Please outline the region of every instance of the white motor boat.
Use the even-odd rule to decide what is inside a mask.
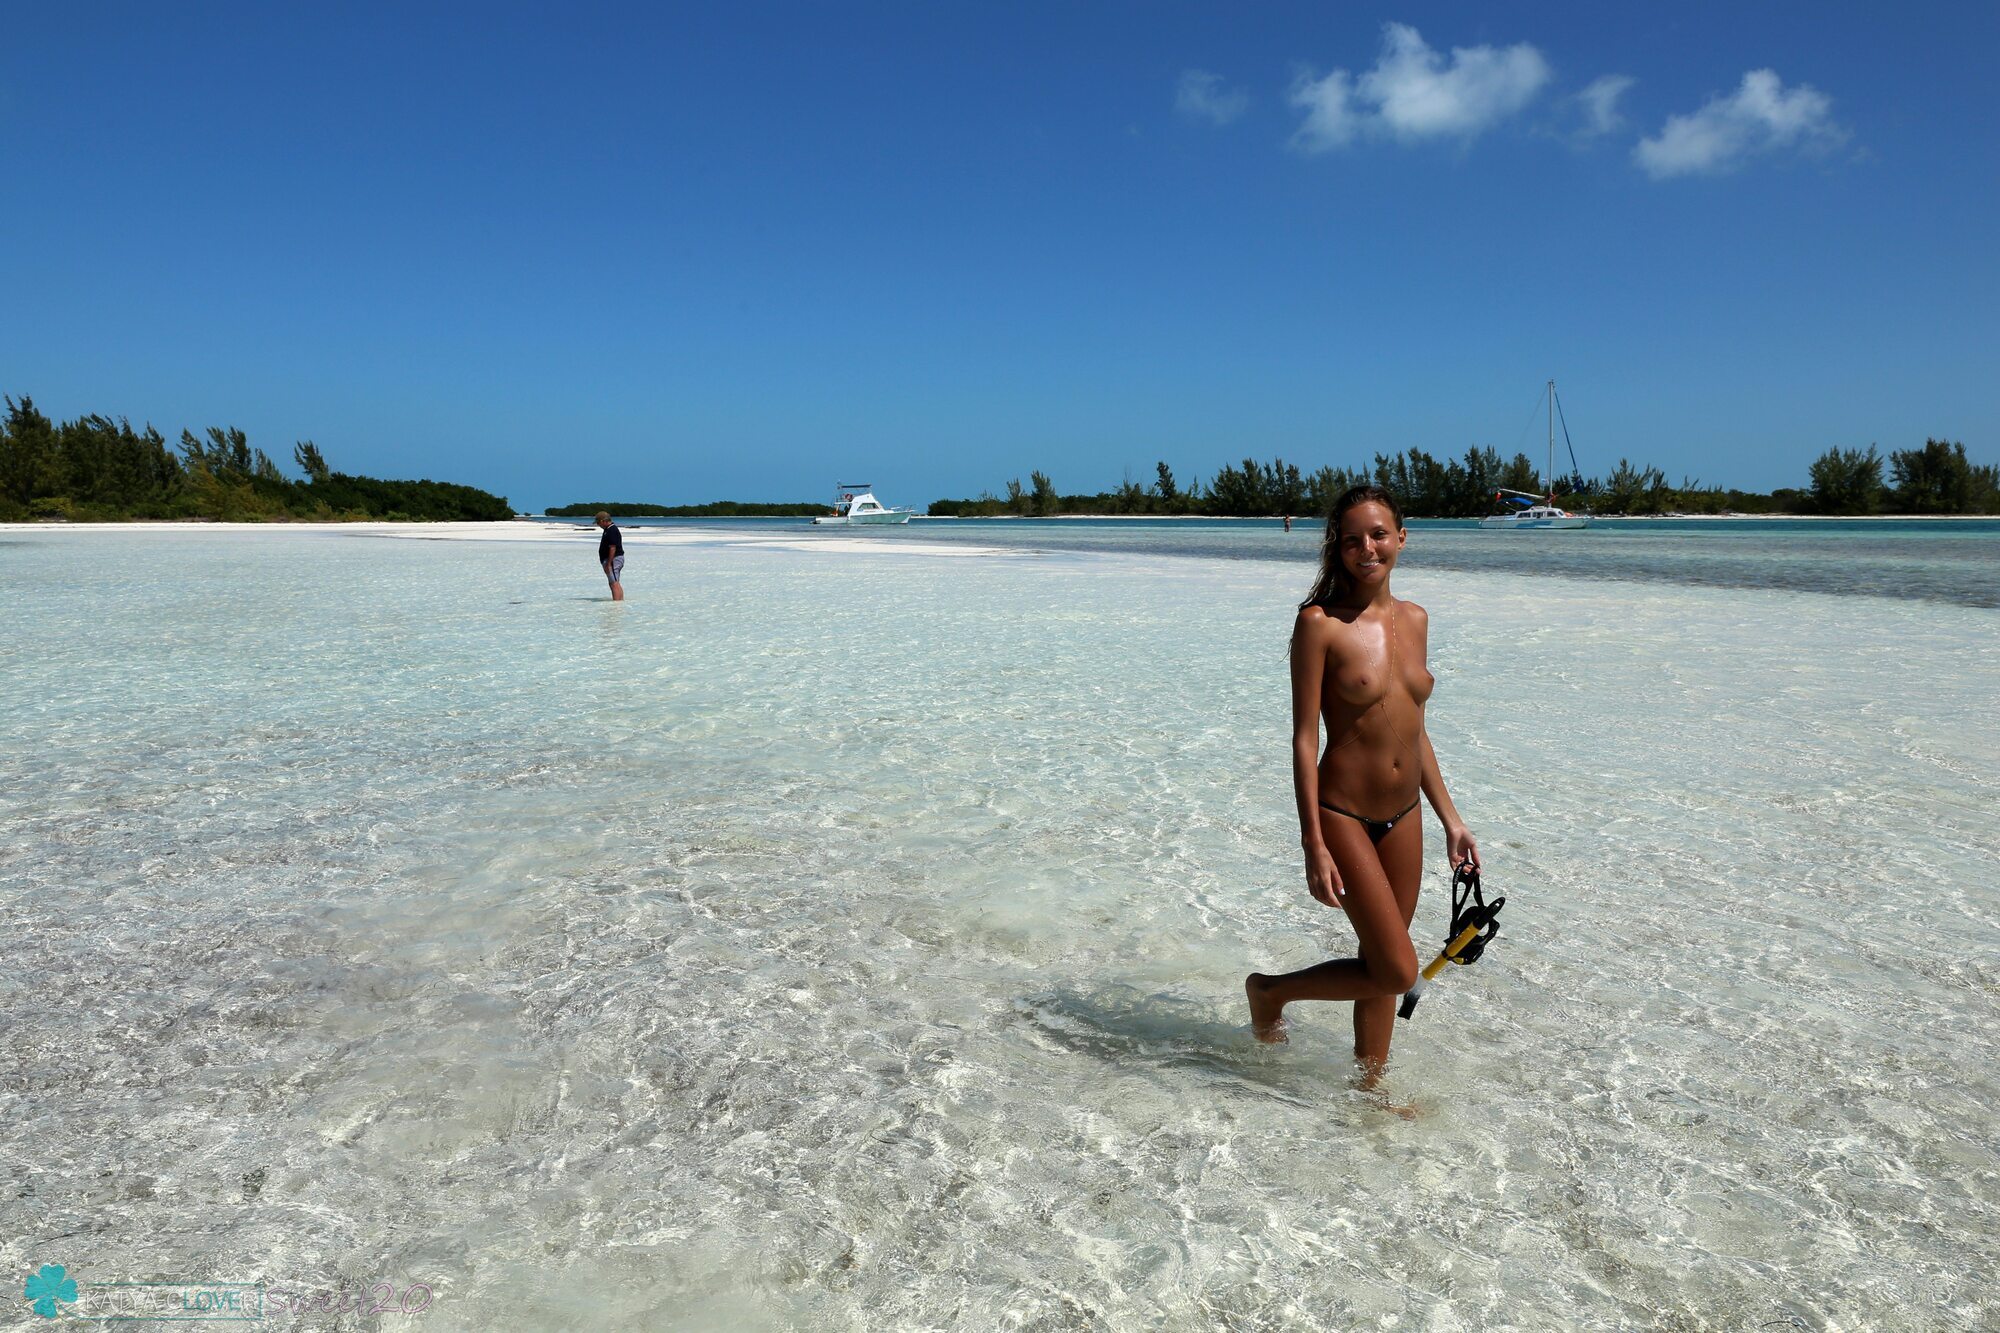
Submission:
[[[908,523],[914,512],[908,508],[889,508],[882,505],[864,483],[840,483],[829,515],[816,516],[812,520],[813,525],[879,525]]]
[[[1547,491],[1546,496],[1503,488],[1496,492],[1495,499],[1519,506],[1515,511],[1487,516],[1480,521],[1480,527],[1488,529],[1582,529],[1590,526],[1590,515],[1573,514],[1555,505],[1553,438],[1559,412],[1554,383],[1552,378],[1547,384],[1549,404],[1548,469],[1543,478]],[[1565,422],[1564,429],[1566,444],[1569,439]]]

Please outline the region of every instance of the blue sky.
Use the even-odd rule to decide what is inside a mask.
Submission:
[[[1983,461],[2000,456],[2000,283],[1992,221],[2000,212],[2000,7],[1989,5],[1542,5],[746,3],[723,6],[15,6],[0,57],[0,388],[61,417],[97,410],[167,429],[234,423],[275,456],[311,437],[341,470],[470,481],[533,508],[574,500],[813,499],[859,473],[895,504],[977,492],[1042,467],[1065,492],[1108,488],[1166,458],[1184,480],[1246,455],[1352,465],[1383,449],[1533,448],[1542,381],[1556,376],[1585,471],[1607,472],[1622,455],[1707,481],[1761,488],[1797,483],[1825,447],[1959,438]]]

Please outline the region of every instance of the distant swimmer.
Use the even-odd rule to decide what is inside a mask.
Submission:
[[[1407,537],[1399,507],[1389,493],[1375,486],[1357,486],[1342,494],[1329,517],[1318,579],[1297,613],[1291,644],[1293,767],[1308,890],[1320,903],[1343,908],[1359,939],[1359,957],[1327,961],[1283,976],[1252,973],[1245,979],[1253,1032],[1264,1042],[1284,1041],[1283,1009],[1294,1000],[1353,1001],[1355,1052],[1371,1088],[1385,1068],[1399,998],[1418,978],[1418,961],[1408,933],[1419,891],[1422,851],[1421,792],[1441,820],[1451,863],[1479,865],[1476,841],[1452,804],[1426,731],[1424,707],[1436,681],[1426,667],[1428,617],[1422,607],[1393,597],[1389,581]],[[1318,750],[1322,716],[1328,737],[1323,755]]]
[[[607,511],[599,511],[595,517],[595,523],[602,531],[598,551],[600,563],[608,580],[613,601],[623,601],[621,578],[625,559],[622,535]]]
[[[1292,517],[1288,514],[1284,516],[1283,525],[1284,531],[1288,533],[1292,530]]]

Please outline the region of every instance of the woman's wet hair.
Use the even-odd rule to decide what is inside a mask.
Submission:
[[[1315,605],[1326,607],[1342,602],[1351,591],[1351,580],[1339,554],[1341,521],[1347,512],[1362,504],[1379,502],[1389,510],[1397,530],[1404,529],[1404,520],[1399,504],[1386,489],[1372,484],[1352,486],[1336,500],[1328,516],[1322,549],[1320,569],[1309,596],[1299,605],[1301,610]]]

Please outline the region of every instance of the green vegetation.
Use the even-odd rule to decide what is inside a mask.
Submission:
[[[1865,450],[1831,448],[1812,464],[1810,487],[1804,496],[1806,512],[1833,515],[1919,515],[2000,513],[2000,466],[1972,464],[1962,443],[1928,438],[1923,448],[1892,452],[1888,459],[1893,485],[1884,482],[1882,458],[1874,445]]]
[[[208,519],[229,521],[500,520],[512,516],[505,498],[466,486],[429,481],[385,480],[333,472],[313,441],[297,442],[291,459],[306,480],[292,480],[238,428],[209,427],[201,437],[184,430],[174,446],[149,424],[143,431],[95,414],[57,425],[29,400],[8,398],[0,430],[0,520]],[[1376,454],[1369,469],[1322,466],[1309,473],[1282,459],[1222,466],[1211,479],[1180,481],[1163,460],[1150,487],[1127,475],[1115,490],[1065,496],[1043,470],[1006,483],[1004,495],[932,502],[929,515],[966,517],[1088,515],[1303,516],[1324,513],[1348,486],[1371,481],[1395,493],[1410,517],[1474,517],[1495,511],[1496,490],[1538,491],[1537,469],[1524,453],[1505,461],[1491,448],[1470,448],[1462,458],[1444,460],[1415,447],[1400,454]],[[1596,514],[1737,513],[1936,515],[2000,513],[2000,465],[1972,463],[1962,443],[1929,438],[1922,447],[1882,455],[1878,448],[1830,448],[1811,465],[1806,486],[1761,494],[1684,481],[1671,486],[1661,469],[1622,459],[1607,478],[1572,476],[1557,483],[1562,503]],[[588,517],[601,510],[628,517],[808,517],[828,512],[825,504],[721,501],[690,506],[590,501],[548,509],[550,517]]]
[[[1504,462],[1492,448],[1470,448],[1462,459],[1441,460],[1415,447],[1399,455],[1375,454],[1372,468],[1348,470],[1324,466],[1308,474],[1281,459],[1224,466],[1205,486],[1198,477],[1181,484],[1165,461],[1158,463],[1155,485],[1143,488],[1128,475],[1117,490],[1087,495],[1061,495],[1045,472],[1033,472],[1030,491],[1010,480],[1003,498],[986,491],[974,499],[933,501],[931,516],[977,517],[1074,515],[1263,516],[1325,514],[1342,491],[1355,484],[1375,483],[1395,494],[1409,517],[1477,517],[1497,511],[1496,491],[1539,492],[1537,468],[1524,453]],[[1557,481],[1562,504],[1602,515],[1713,514],[2000,514],[2000,465],[1974,465],[1961,444],[1929,439],[1921,449],[1892,452],[1887,460],[1895,484],[1883,481],[1884,460],[1877,449],[1830,449],[1812,465],[1806,488],[1781,488],[1767,494],[1704,485],[1690,478],[1672,486],[1661,469],[1622,459],[1607,478],[1573,476]]]
[[[1928,439],[1923,449],[1892,452],[1890,461],[1896,484],[1889,494],[1889,509],[1898,513],[1933,514],[2000,513],[2000,465],[1977,465],[1970,463],[1962,443]]]
[[[719,501],[697,505],[665,506],[654,504],[611,502],[578,503],[547,509],[543,512],[550,517],[591,517],[602,510],[616,517],[805,517],[831,513],[830,506],[824,503],[771,503]]]
[[[204,519],[228,521],[501,520],[513,516],[506,499],[466,486],[429,481],[386,480],[331,472],[320,450],[310,440],[296,444],[292,456],[307,480],[289,480],[263,450],[251,447],[243,430],[210,427],[202,438],[184,430],[175,449],[151,425],[136,433],[127,420],[93,415],[57,425],[34,407],[31,398],[6,398],[7,415],[0,423],[0,521],[35,519],[102,521],[137,519]]]
[[[1240,465],[1224,465],[1205,485],[1198,476],[1182,484],[1165,461],[1157,463],[1155,484],[1146,488],[1128,475],[1116,490],[1092,495],[1060,495],[1048,475],[1037,470],[1031,476],[1032,490],[1024,490],[1018,480],[1008,482],[1004,499],[987,492],[974,499],[936,501],[928,507],[930,515],[967,517],[1077,515],[1265,516],[1323,514],[1348,486],[1374,480],[1409,500],[1410,512],[1427,516],[1488,513],[1495,486],[1529,489],[1535,484],[1534,467],[1524,455],[1504,464],[1492,449],[1474,449],[1461,461],[1442,464],[1420,449],[1396,456],[1377,455],[1373,472],[1322,467],[1309,474],[1279,458],[1265,464],[1246,457]]]
[[[1834,448],[1825,452],[1810,468],[1809,505],[1813,513],[1829,515],[1860,515],[1878,512],[1883,497],[1882,460],[1876,448],[1872,446],[1867,450]]]

